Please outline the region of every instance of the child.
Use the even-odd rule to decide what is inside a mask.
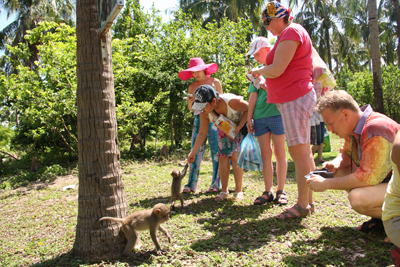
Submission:
[[[215,78],[210,77],[210,74],[215,73],[218,69],[217,63],[205,64],[201,58],[192,58],[189,63],[189,68],[178,73],[178,76],[184,81],[195,77],[195,81],[189,85],[188,94],[193,95],[196,89],[201,85],[207,84],[212,86],[222,95],[222,88],[219,80]],[[210,123],[208,127],[207,137],[211,152],[211,157],[213,165],[213,173],[212,182],[207,192],[217,192],[220,187],[220,180],[218,170],[219,163],[216,155],[217,151],[217,132],[214,128],[214,123]],[[189,179],[183,190],[184,193],[195,192],[198,182],[200,168],[206,145],[206,138],[199,149],[195,159],[191,165],[190,163],[189,175]],[[192,148],[194,144],[200,128],[200,111],[194,111],[194,120],[192,134]],[[195,98],[191,96],[188,96],[188,107],[190,112]]]
[[[219,158],[219,172],[221,180],[222,190],[220,194],[215,197],[218,202],[228,198],[228,185],[230,169],[230,162],[231,160],[235,182],[235,191],[234,200],[240,201],[243,200],[242,183],[243,170],[238,166],[237,161],[241,143],[244,136],[240,133],[240,129],[245,125],[248,111],[248,103],[241,97],[230,93],[220,94],[210,85],[202,85],[196,89],[194,96],[195,100],[192,106],[192,110],[196,111],[200,111],[200,129],[194,145],[188,157],[188,163],[194,162],[197,152],[206,138],[207,132],[207,128],[210,122],[216,121],[220,114],[225,116],[237,125],[234,131],[235,139],[230,138],[224,131],[218,129],[218,151],[217,155]]]
[[[283,191],[287,172],[287,163],[285,147],[285,134],[281,115],[275,104],[267,103],[267,92],[261,88],[257,89],[250,83],[249,90],[250,95],[249,102],[249,109],[247,121],[248,128],[250,133],[255,133],[259,143],[263,164],[262,174],[263,174],[265,190],[261,196],[256,198],[254,205],[261,205],[273,201],[277,204],[284,205],[288,204],[287,193]],[[247,56],[252,55],[259,64],[264,65],[266,57],[271,48],[270,44],[267,38],[263,37],[256,37],[252,42]],[[275,199],[272,191],[273,187],[273,170],[271,140],[272,139],[276,161],[277,185],[276,197]]]

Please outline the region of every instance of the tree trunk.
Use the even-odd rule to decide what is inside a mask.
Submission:
[[[75,241],[73,249],[74,254],[85,260],[110,259],[121,254],[126,244],[123,232],[120,233],[119,225],[111,222],[108,228],[96,227],[97,220],[103,216],[107,216],[124,218],[129,213],[121,177],[120,158],[118,143],[115,107],[114,80],[112,69],[111,55],[108,55],[108,64],[103,66],[101,44],[99,33],[98,0],[77,0],[76,4],[77,26],[77,93],[78,119],[78,155],[79,185],[78,212]],[[106,36],[106,45],[111,52],[111,35],[109,32]]]
[[[379,41],[379,35],[378,20],[377,7],[376,0],[368,0],[369,27],[370,29],[370,46],[372,62],[373,79],[374,91],[374,97],[375,111],[377,111],[384,114],[383,95],[382,81],[381,68],[381,59]]]
[[[325,37],[327,53],[328,59],[328,63],[330,71],[333,72],[332,65],[332,58],[331,54],[330,39],[329,28],[327,27],[325,27]]]
[[[396,32],[398,40],[397,53],[397,67],[400,68],[400,9],[399,0],[392,0],[392,4],[394,5],[396,14],[397,22]]]

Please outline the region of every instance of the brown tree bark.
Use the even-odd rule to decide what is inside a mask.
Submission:
[[[376,0],[368,0],[368,13],[369,17],[370,39],[370,46],[372,62],[373,79],[374,93],[374,97],[375,111],[377,111],[384,114],[383,95],[382,77],[381,66],[381,59],[379,39],[378,16]]]
[[[76,4],[77,26],[77,95],[78,117],[78,143],[79,185],[78,212],[75,241],[73,249],[74,254],[85,260],[111,259],[119,255],[124,249],[126,242],[124,235],[120,230],[118,224],[110,224],[109,228],[96,228],[97,220],[104,216],[108,216],[124,218],[129,214],[121,174],[115,107],[114,78],[113,76],[111,55],[108,55],[108,64],[103,65],[101,43],[99,33],[98,0],[77,0]],[[106,45],[111,52],[111,33],[106,34]]]

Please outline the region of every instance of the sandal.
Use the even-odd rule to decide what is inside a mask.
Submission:
[[[364,233],[368,233],[374,230],[383,228],[383,223],[381,219],[377,218],[374,218],[370,217],[372,218],[368,221],[363,223],[361,227],[360,231]]]
[[[290,208],[287,209],[276,217],[278,219],[283,219],[281,220],[288,219],[293,219],[305,217],[309,215],[310,214],[310,210],[307,206],[307,208],[304,208],[300,207],[297,203]],[[298,211],[299,215],[297,215],[289,210],[294,209]]]
[[[286,195],[286,192],[282,191],[283,190],[278,190],[276,193],[276,199],[275,197],[274,202],[275,204],[284,205],[288,204],[288,199]]]
[[[194,191],[194,190],[187,186],[184,186],[184,188],[182,192],[185,193],[195,192]]]
[[[234,199],[232,200],[237,201],[243,201],[244,197],[244,196],[243,192],[235,192],[234,195]]]
[[[395,267],[399,267],[400,265],[400,250],[397,246],[393,246],[390,250],[390,257],[392,261],[395,266]]]
[[[220,201],[224,200],[228,198],[228,194],[230,193],[226,192],[222,192],[221,190],[220,194],[215,197],[215,198],[216,201]]]
[[[268,191],[264,191],[263,194],[264,195],[268,196],[268,199],[267,199],[262,196],[256,198],[254,202],[254,205],[262,205],[269,202],[272,202],[274,199],[273,193]],[[260,201],[258,202],[255,201]]]
[[[205,192],[209,193],[213,192],[217,192],[220,190],[216,187],[214,187],[210,186],[208,190]]]

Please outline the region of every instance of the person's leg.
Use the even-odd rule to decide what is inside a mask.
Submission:
[[[195,160],[189,167],[188,183],[186,184],[184,189],[183,192],[188,192],[195,191],[197,187],[197,185],[200,169],[201,163],[205,148],[206,142],[204,142],[204,143],[200,148],[197,154],[196,155]],[[192,131],[192,138],[191,147],[193,147],[200,128],[200,120],[199,115],[196,115],[194,121]]]
[[[221,193],[214,198],[217,200],[222,200],[226,198],[228,194],[228,187],[230,168],[230,157],[219,157],[219,173],[221,181],[221,187],[222,185]]]
[[[350,203],[353,209],[360,214],[370,216],[374,218],[381,218],[382,214],[382,207],[384,200],[388,183],[381,183],[376,185],[357,188],[350,191],[348,197]]]
[[[237,161],[239,152],[234,152],[231,157],[233,172],[235,183],[235,193],[242,192],[242,183],[243,173],[243,169],[239,167]]]
[[[326,161],[322,159],[323,148],[323,143],[325,131],[325,124],[324,122],[320,122],[320,123],[317,127],[317,150],[318,152],[317,163],[322,163]],[[316,151],[314,151],[313,156],[315,152]]]
[[[208,136],[208,140],[211,153],[211,158],[213,165],[213,171],[212,182],[210,188],[215,190],[216,192],[221,186],[221,185],[219,173],[219,161],[217,155],[218,147],[218,143],[217,130],[213,129],[214,123],[210,123],[207,138]]]
[[[279,190],[283,191],[287,173],[287,162],[285,146],[285,136],[284,134],[278,135],[273,134],[272,137],[274,151],[276,162],[277,184],[277,191]]]
[[[263,175],[265,190],[265,191],[272,192],[273,182],[273,169],[272,158],[271,137],[271,132],[269,132],[265,134],[257,137],[259,144],[262,159],[263,163],[263,167],[262,171]],[[268,196],[263,196],[266,197]]]

